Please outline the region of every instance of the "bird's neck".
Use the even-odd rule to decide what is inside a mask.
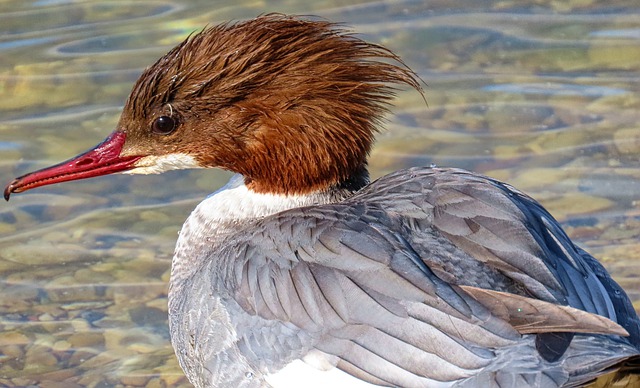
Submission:
[[[233,176],[227,184],[209,196],[196,207],[184,223],[177,242],[172,263],[170,293],[177,292],[176,288],[180,288],[181,284],[199,269],[203,259],[212,260],[211,255],[220,248],[226,238],[252,225],[266,217],[287,210],[300,207],[330,203],[341,201],[351,195],[361,187],[348,183],[324,191],[301,195],[287,195],[263,193],[257,193],[251,190],[245,185],[243,176],[238,174]]]

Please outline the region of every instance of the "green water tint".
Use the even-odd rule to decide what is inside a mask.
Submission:
[[[407,166],[434,164],[467,168],[509,182],[542,202],[563,224],[574,240],[600,258],[640,308],[640,203],[640,11],[632,0],[608,6],[589,1],[534,3],[511,2],[442,4],[342,2],[315,2],[311,9],[305,2],[212,2],[207,1],[138,3],[104,2],[69,4],[49,0],[33,4],[17,1],[0,3],[0,170],[6,184],[15,176],[67,159],[96,144],[115,128],[122,104],[139,73],[192,31],[224,20],[252,17],[269,11],[314,14],[349,25],[365,39],[383,44],[399,54],[429,85],[425,88],[428,107],[416,91],[402,91],[369,160],[373,177]],[[13,197],[0,210],[0,385],[79,386],[188,386],[172,354],[166,319],[166,296],[172,250],[182,222],[201,199],[224,183],[230,174],[218,171],[184,171],[155,176],[112,176],[46,187]]]

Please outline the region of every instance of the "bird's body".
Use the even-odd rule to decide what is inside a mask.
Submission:
[[[305,355],[310,363],[345,369],[376,384],[398,386],[513,386],[559,386],[584,383],[610,365],[637,354],[638,324],[628,301],[613,299],[605,289],[614,283],[595,259],[576,248],[551,216],[528,197],[499,182],[457,169],[417,168],[395,172],[350,195],[287,199],[249,193],[239,176],[200,204],[185,223],[177,247],[169,302],[173,342],[186,352],[179,357],[187,374],[223,386],[221,378],[240,386],[265,386],[270,374]],[[566,317],[557,305],[568,305],[614,319],[627,316],[626,327],[635,334],[630,338],[560,333],[541,336],[534,333],[586,329],[587,321],[573,310]],[[506,311],[505,321],[494,316]]]
[[[5,189],[5,196],[46,184],[116,172],[155,173],[177,168],[220,167],[237,173],[228,184],[200,203],[182,227],[173,260],[169,296],[169,319],[172,342],[183,370],[195,387],[268,387],[301,361],[372,385],[418,387],[540,387],[581,386],[609,372],[634,373],[640,350],[640,322],[628,298],[597,260],[571,242],[554,218],[534,200],[506,184],[462,170],[430,167],[401,170],[369,183],[366,161],[375,130],[393,90],[387,84],[399,83],[421,88],[409,68],[379,60],[400,60],[384,48],[366,43],[327,23],[277,15],[267,15],[240,24],[215,26],[187,39],[144,72],[129,97],[117,130],[95,149],[59,165],[17,178]]]

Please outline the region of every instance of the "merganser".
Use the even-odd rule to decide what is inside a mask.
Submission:
[[[179,236],[172,264],[169,298],[170,335],[180,366],[195,387],[267,387],[303,361],[340,376],[348,376],[367,385],[418,387],[551,387],[583,385],[608,372],[636,373],[640,346],[640,322],[626,294],[594,257],[572,243],[558,223],[539,203],[513,187],[490,178],[455,168],[419,167],[396,171],[369,184],[366,160],[379,124],[398,83],[408,85],[423,93],[417,76],[392,51],[363,41],[327,21],[273,14],[247,21],[211,27],[189,37],[143,72],[128,98],[116,130],[94,149],[60,164],[19,177],[6,186],[4,196],[51,184],[113,173],[150,174],[174,169],[219,167],[236,173],[229,183],[202,201],[186,220]]]

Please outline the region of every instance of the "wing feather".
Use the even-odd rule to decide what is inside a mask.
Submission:
[[[622,326],[605,317],[567,306],[559,305],[517,295],[466,286],[460,286],[488,308],[496,315],[508,322],[522,334],[546,332],[562,332],[608,334],[626,336],[630,335]]]

